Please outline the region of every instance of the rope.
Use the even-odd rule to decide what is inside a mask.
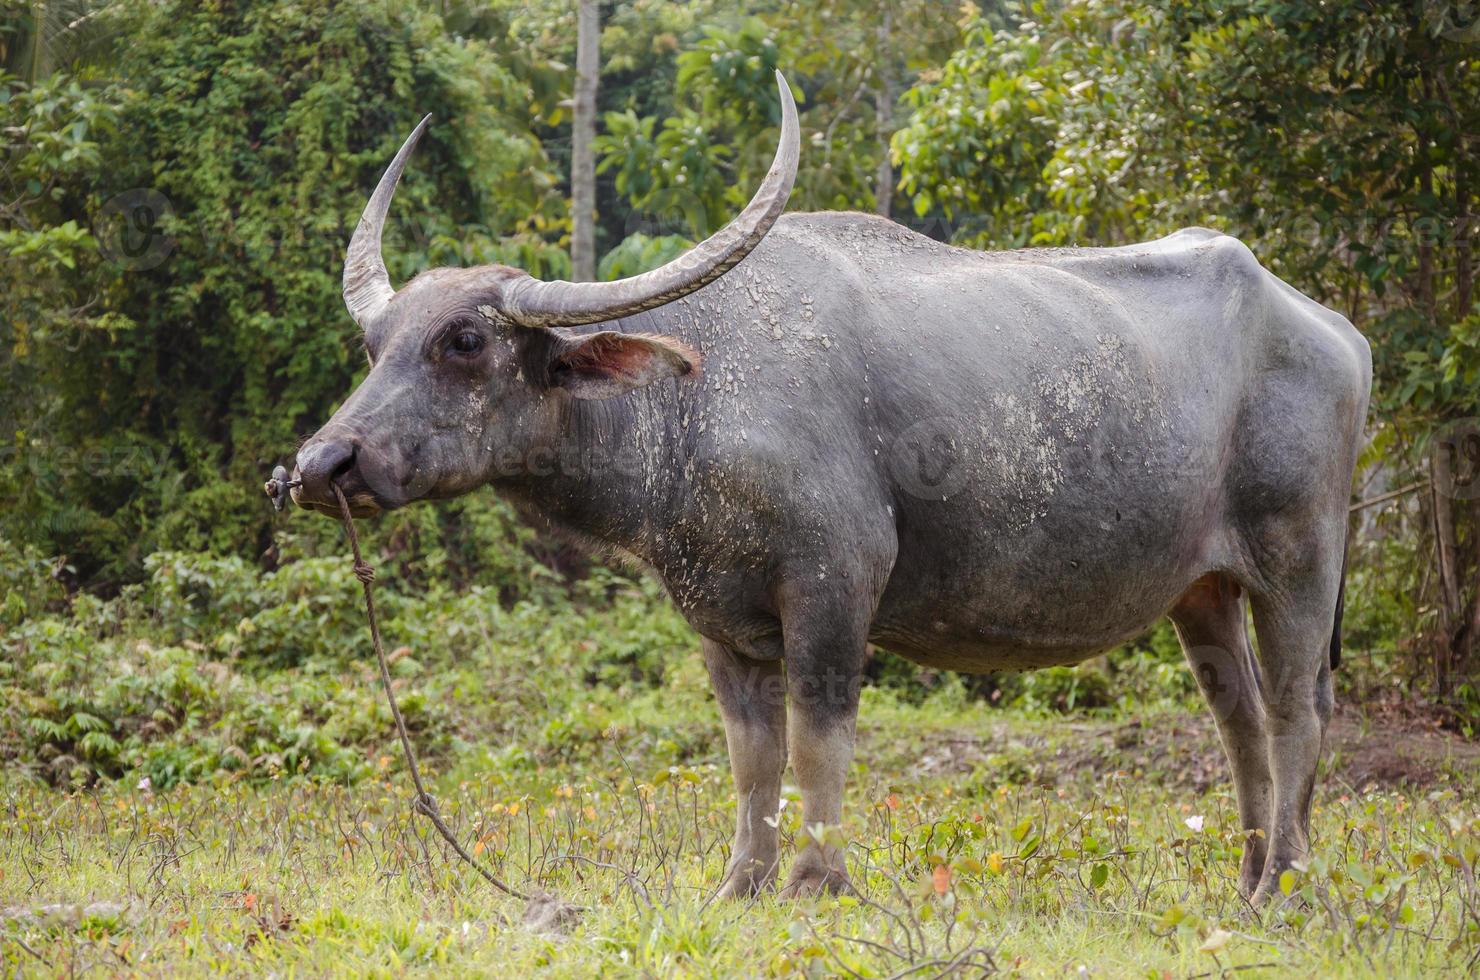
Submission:
[[[413,809],[427,817],[440,834],[459,856],[476,870],[491,884],[506,894],[527,902],[530,896],[508,885],[493,874],[468,853],[443,820],[437,802],[425,789],[417,758],[408,735],[405,724],[393,691],[391,678],[379,628],[372,589],[375,573],[373,566],[364,561],[348,502],[337,483],[331,483],[339,504],[344,526],[353,554],[353,572],[362,584],[368,622],[382,682],[416,792]]]

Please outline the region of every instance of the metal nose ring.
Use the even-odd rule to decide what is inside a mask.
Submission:
[[[302,481],[289,479],[289,474],[283,465],[279,465],[274,468],[270,479],[266,481],[263,488],[266,495],[271,501],[276,512],[281,512],[288,502],[290,490],[301,485]]]

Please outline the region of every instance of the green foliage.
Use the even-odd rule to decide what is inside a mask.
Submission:
[[[166,546],[248,553],[263,546],[267,518],[250,495],[264,468],[328,413],[363,368],[355,327],[341,309],[339,275],[343,246],[375,180],[424,107],[439,115],[403,184],[387,237],[387,260],[398,279],[431,264],[513,262],[540,274],[564,272],[564,204],[523,105],[521,82],[490,43],[450,38],[436,15],[374,2],[305,2],[219,8],[183,3],[122,2],[100,13],[137,40],[118,55],[118,82],[93,88],[58,74],[33,86],[6,79],[5,122],[25,131],[0,188],[17,212],[0,233],[8,328],[2,366],[22,397],[5,401],[3,420],[23,466],[7,467],[7,486],[19,503],[5,513],[9,533],[24,533],[51,552],[74,554],[84,576],[116,580],[138,576],[147,553]],[[137,253],[105,239],[100,257],[87,227],[145,237],[158,248]],[[150,189],[149,210],[128,194],[130,187]],[[109,224],[120,201],[124,226]]]
[[[924,0],[901,0],[884,4],[827,0],[816,4],[764,7],[748,17],[717,20],[692,33],[675,57],[671,99],[654,107],[663,114],[641,114],[636,105],[608,114],[597,146],[601,172],[612,174],[616,196],[639,216],[694,239],[715,231],[743,206],[769,167],[780,121],[773,71],[784,69],[798,99],[804,146],[791,205],[803,209],[877,209],[876,173],[894,124],[894,98],[923,67],[948,52],[957,35],[957,25]],[[889,33],[885,44],[878,36],[881,15],[910,28]]]
[[[729,178],[725,161],[732,154],[729,147],[712,139],[709,128],[694,114],[668,117],[655,137],[652,117],[640,119],[630,110],[624,113],[608,113],[606,119],[607,133],[596,140],[595,150],[601,157],[597,172],[613,172],[617,190],[627,196],[634,210],[679,221],[697,238],[706,237],[729,220],[725,202]]]
[[[676,235],[651,236],[638,232],[629,236],[602,258],[597,271],[600,280],[612,280],[629,277],[662,266],[687,250],[693,244],[689,240]]]
[[[148,579],[105,601],[63,587],[74,572],[30,546],[0,545],[0,760],[58,782],[148,776],[159,787],[233,771],[259,779],[287,770],[342,781],[366,776],[366,748],[383,744],[389,719],[375,684],[358,585],[335,543],[327,548],[312,525],[275,545],[279,568],[265,573],[239,556],[159,552],[145,560]],[[597,605],[572,606],[566,584],[531,555],[532,535],[516,523],[506,505],[472,496],[442,511],[409,511],[364,539],[386,582],[379,599],[388,634],[413,651],[398,658],[397,675],[410,676],[438,664],[438,691],[484,691],[503,674],[486,666],[469,676],[469,662],[490,656],[489,637],[509,635],[501,609],[513,608],[528,650],[539,650],[548,617],[573,630],[591,629]],[[441,696],[413,696],[402,703],[409,719],[434,750],[445,749],[460,731]],[[614,637],[613,664],[649,663],[670,647],[653,642],[654,626],[626,615],[619,622],[634,638]],[[598,578],[576,595],[622,610],[597,588]],[[518,668],[520,674],[541,668],[541,654]]]
[[[342,558],[303,558],[264,575],[239,558],[161,553],[148,560],[150,578],[107,601],[77,594],[66,609],[55,609],[49,566],[31,559],[30,580],[11,572],[4,598],[9,627],[0,639],[0,756],[10,767],[60,782],[90,782],[98,777],[149,777],[157,788],[237,771],[259,780],[281,772],[300,772],[335,781],[359,780],[391,732],[363,619],[359,585]],[[384,565],[378,603],[385,632],[396,645],[393,672],[418,684],[401,696],[401,706],[421,745],[433,753],[445,752],[454,741],[520,725],[548,713],[592,717],[577,701],[595,684],[611,704],[662,684],[666,665],[693,642],[681,619],[661,605],[655,587],[602,575],[588,580],[571,596],[533,582],[432,588],[413,597]]]
[[[240,557],[158,552],[145,562],[149,578],[108,600],[63,592],[55,565],[30,550],[4,546],[0,676],[0,758],[13,768],[62,783],[148,776],[157,788],[233,772],[258,780],[293,771],[335,781],[355,781],[371,774],[365,763],[388,749],[389,720],[377,686],[358,584],[341,553],[311,558],[291,536],[283,543],[284,564],[265,574]],[[523,552],[496,577],[485,566],[464,580],[453,545],[379,550],[377,603],[397,675],[416,685],[402,694],[402,706],[422,745],[435,755],[508,733],[552,756],[563,758],[633,711],[669,713],[671,725],[702,717],[704,740],[668,734],[664,757],[676,762],[719,745],[706,678],[695,654],[697,639],[652,580],[633,580],[598,567],[569,588]],[[1188,707],[1194,686],[1164,625],[1099,665],[969,679],[935,675],[878,650],[870,683],[895,701],[955,713],[994,706],[1032,715],[1109,710],[1135,714]],[[507,520],[466,512],[454,525],[493,524],[495,534],[509,534]]]
[[[32,545],[15,543],[0,537],[0,602],[0,625],[7,627],[19,626],[29,615],[39,615],[62,608],[66,600],[66,589],[58,577],[66,568],[55,560],[46,558]]]
[[[1020,23],[1004,30],[984,16],[970,24],[958,49],[945,64],[904,96],[912,116],[893,138],[893,153],[917,217],[939,212],[956,225],[955,239],[982,247],[1113,243],[1160,234],[1182,224],[1216,222],[1199,183],[1195,160],[1184,156],[1176,123],[1159,97],[1178,84],[1168,54],[1176,45],[1138,21],[1158,22],[1153,7],[1083,3],[1009,7]]]
[[[0,0],[0,73],[8,73],[33,83],[58,70],[66,71],[107,62],[113,38],[98,12],[108,5],[109,0]]]

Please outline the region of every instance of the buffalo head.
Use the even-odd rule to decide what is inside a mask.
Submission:
[[[795,106],[788,87],[778,72],[783,126],[774,163],[755,197],[734,221],[693,249],[658,269],[615,283],[544,281],[507,266],[426,270],[398,291],[392,288],[381,255],[381,232],[398,179],[429,118],[422,120],[395,156],[369,201],[349,244],[343,278],[345,304],[362,330],[371,366],[367,376],[329,421],[298,451],[293,500],[301,506],[337,515],[336,482],[359,516],[425,499],[460,495],[494,479],[500,460],[527,458],[555,440],[562,399],[608,399],[663,378],[688,376],[698,370],[699,354],[673,338],[608,331],[572,333],[567,328],[630,317],[683,297],[714,280],[738,263],[760,242],[784,208],[795,177],[799,140]]]

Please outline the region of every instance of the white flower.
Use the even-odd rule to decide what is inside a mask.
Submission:
[[[138,790],[147,792],[152,789],[152,782],[149,776],[145,776],[139,780],[136,787]]]
[[[1204,817],[1200,815],[1193,815],[1185,819],[1184,823],[1192,832],[1197,833],[1201,832],[1204,827]]]

